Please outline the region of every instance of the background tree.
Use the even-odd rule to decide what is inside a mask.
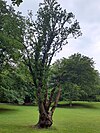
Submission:
[[[9,66],[5,68],[7,69],[3,69],[2,73],[0,73],[0,102],[9,103],[26,104],[31,104],[36,101],[35,95],[34,92],[34,88],[31,77],[28,71],[24,65],[24,64],[19,63],[21,64],[18,66]]]
[[[22,44],[23,40],[24,21],[24,18],[20,15],[19,11],[18,13],[15,13],[15,10],[10,6],[6,5],[6,2],[5,2],[1,0],[0,3],[0,102],[13,102],[17,101],[18,103],[24,100],[26,92],[26,88],[24,87],[30,88],[28,84],[29,84],[30,80],[27,82],[27,81],[24,77],[24,80],[23,81],[22,75],[25,77],[25,74],[24,73],[22,74],[21,62],[22,60],[21,52],[22,52],[24,48]],[[33,85],[31,85],[30,83],[31,89]],[[21,74],[18,74],[19,72],[20,71]],[[25,70],[24,68],[23,66],[23,70]],[[19,69],[18,68],[19,66]]]
[[[72,101],[75,100],[79,100],[80,92],[80,86],[79,86],[71,81],[70,82],[69,77],[67,77],[68,79],[65,78],[66,74],[68,73],[67,69],[65,69],[66,66],[68,62],[68,59],[65,58],[58,60],[50,67],[50,75],[49,82],[50,86],[56,86],[56,81],[60,81],[59,82],[62,87],[62,91],[60,99],[62,101],[69,101],[70,108],[72,105]]]
[[[100,100],[100,73],[97,71],[96,83],[95,92],[95,99],[94,100],[99,102]]]
[[[63,85],[63,87],[62,96],[64,101],[68,101],[69,102],[69,106],[72,107],[72,101],[75,101],[80,99],[80,86],[77,85],[77,84],[69,82],[70,81],[66,82],[66,80]]]
[[[94,63],[93,59],[90,58],[86,56],[80,55],[82,54],[77,53],[69,57],[68,59],[64,58],[55,62],[52,66],[51,69],[53,72],[52,76],[51,76],[53,79],[60,78],[60,83],[63,87],[62,94],[63,100],[65,100],[65,98],[70,100],[70,101],[79,99],[82,100],[93,100],[93,98],[95,98],[96,85],[97,86],[99,80],[97,80],[98,76],[98,74],[96,70],[94,68]]]
[[[15,11],[11,6],[7,6],[5,2],[1,0],[0,3],[0,73],[4,67],[5,66],[8,64],[15,64],[21,56],[21,55],[20,51],[24,48],[22,44],[23,40],[24,21],[23,17],[22,16],[21,17],[19,12],[17,13],[15,13]]]
[[[92,96],[93,96],[95,89],[94,90],[96,83],[97,72],[94,68],[94,63],[93,59],[86,56],[82,55],[78,53],[76,54],[75,54],[69,57],[69,64],[67,68],[69,72],[70,70],[71,74],[70,77],[69,81],[70,80],[74,83],[75,83],[79,86],[81,87],[81,100],[91,100]]]
[[[28,18],[26,22],[25,39],[25,43],[23,44],[26,50],[24,52],[24,60],[26,61],[26,65],[29,67],[30,73],[32,76],[34,84],[36,89],[38,105],[39,109],[39,120],[37,124],[37,126],[42,128],[49,127],[53,124],[52,117],[55,109],[57,105],[58,100],[60,96],[61,87],[58,81],[56,81],[57,83],[57,87],[59,88],[55,100],[54,104],[50,110],[50,107],[55,88],[51,91],[50,97],[48,97],[48,83],[49,69],[53,56],[62,49],[62,46],[67,44],[68,42],[67,40],[69,36],[77,37],[81,35],[79,23],[75,19],[74,21],[75,16],[71,13],[67,13],[66,10],[62,10],[62,9],[58,3],[54,0],[44,0],[44,2],[39,4],[39,9],[37,13],[37,18],[35,22],[32,19],[32,13],[30,12]]]

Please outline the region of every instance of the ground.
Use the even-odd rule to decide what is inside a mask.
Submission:
[[[90,102],[90,103],[83,102],[80,104],[78,103],[76,104],[71,108],[65,105],[66,106],[61,106],[56,109],[54,116],[54,122],[53,126],[49,129],[36,129],[33,127],[32,126],[37,123],[38,119],[38,108],[34,106],[18,106],[12,105],[0,104],[0,133],[100,133],[100,103],[94,103]]]

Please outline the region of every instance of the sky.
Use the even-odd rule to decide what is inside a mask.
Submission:
[[[90,57],[88,58],[93,58],[93,59],[95,63],[95,69],[99,71],[100,73],[100,60],[99,62],[100,54],[100,0],[57,0],[57,1],[61,6],[62,8],[67,10],[69,12],[73,12],[73,13],[78,21],[79,21],[81,29],[83,35],[80,37],[76,39],[69,39],[67,45],[63,47],[62,51],[59,51],[61,52],[55,55],[57,56],[54,57],[52,62],[56,61],[56,60],[61,58],[63,57],[67,58],[71,55],[75,53],[82,53],[80,54]],[[21,11],[23,15],[27,16],[28,10],[32,10],[34,17],[37,11],[39,6],[38,5],[44,0],[23,0],[24,2],[18,7],[14,7],[17,11]],[[9,4],[11,3],[10,0],[6,0],[8,3]]]

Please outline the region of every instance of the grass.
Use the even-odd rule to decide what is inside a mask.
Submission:
[[[72,108],[68,108],[65,104],[65,106],[62,106],[56,109],[53,119],[54,119],[54,123],[52,127],[49,129],[45,129],[39,130],[41,129],[36,129],[32,128],[32,125],[36,124],[38,119],[38,111],[37,107],[33,106],[18,106],[12,105],[0,104],[0,133],[100,133],[100,103],[85,103],[87,102],[78,103],[76,102]]]

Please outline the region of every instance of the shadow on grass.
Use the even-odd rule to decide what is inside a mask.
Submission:
[[[57,128],[54,126],[52,126],[48,128],[39,128],[34,125],[30,125],[32,126],[27,126],[28,128],[33,129],[39,131],[47,131],[51,133],[51,131],[57,131]]]
[[[87,108],[91,109],[95,109],[99,108],[95,106],[89,103],[90,104],[86,103],[88,104],[82,103],[73,103],[71,107],[69,104],[58,104],[57,107],[62,108],[73,108],[71,109],[76,108]]]
[[[0,108],[0,114],[3,113],[10,112],[14,112],[19,110],[16,109],[4,108]]]
[[[13,123],[9,124],[11,123],[6,124],[2,123],[1,125],[0,123],[0,127],[2,127],[2,129],[8,129],[9,131],[9,133],[10,133],[10,129],[12,133],[13,132],[21,132],[19,131],[24,132],[26,132],[31,133],[29,132],[33,133],[31,132],[37,133],[35,132],[42,133],[40,132],[48,133],[46,132],[50,133],[53,132],[51,131],[57,132],[57,128],[54,126],[53,126],[49,128],[42,128],[44,129],[40,128],[37,128],[32,125],[30,125],[26,124],[28,125],[24,124],[23,125],[16,123],[18,124],[11,124]],[[1,132],[0,131],[0,133],[1,133]]]

